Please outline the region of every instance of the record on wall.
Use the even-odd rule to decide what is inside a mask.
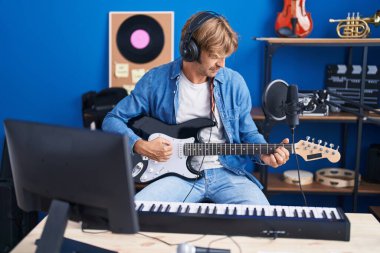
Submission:
[[[173,37],[174,31],[174,12],[109,12],[109,19],[109,87],[121,87],[125,88],[130,92],[141,77],[152,68],[172,61],[174,53],[173,47],[174,41]]]
[[[164,44],[164,35],[163,30],[161,26],[156,20],[149,16],[145,15],[135,15],[125,20],[120,26],[117,33],[116,43],[118,48],[120,52],[126,59],[136,63],[145,63],[151,61],[157,57],[160,53],[163,48]]]

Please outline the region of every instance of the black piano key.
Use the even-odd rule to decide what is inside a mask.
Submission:
[[[237,208],[235,207],[234,206],[233,215],[237,215]]]
[[[189,213],[190,210],[190,206],[187,206],[185,210],[185,213]]]
[[[210,208],[209,210],[209,206],[206,206],[205,213],[205,214],[209,214]]]
[[[265,216],[265,210],[266,209],[262,208],[261,216]]]
[[[169,212],[171,207],[172,206],[168,205],[165,210],[165,212]]]
[[[228,215],[229,213],[229,207],[226,207],[225,214]]]
[[[245,215],[249,215],[249,208],[247,207],[245,211]]]
[[[302,217],[305,218],[307,217],[306,214],[305,210],[303,208],[302,213]]]
[[[257,209],[255,207],[253,210],[253,216],[257,216]]]
[[[315,218],[315,216],[313,210],[310,210],[310,216],[311,218]]]
[[[153,204],[150,209],[150,211],[152,211],[153,212],[156,206],[157,205]]]
[[[324,219],[327,219],[327,215],[325,211],[326,210],[323,210],[322,215]]]
[[[215,206],[213,210],[213,214],[217,214],[217,207]]]
[[[298,213],[297,210],[294,210],[294,217],[298,217]]]
[[[282,217],[286,217],[286,214],[284,209],[282,209],[281,212]]]
[[[182,206],[180,205],[177,210],[177,213],[180,213],[182,209]]]
[[[199,206],[197,212],[197,213],[201,214],[202,212],[202,208],[203,207]]]
[[[144,207],[144,204],[142,202],[140,206],[139,205],[138,211],[142,211]]]
[[[158,208],[157,212],[161,212],[162,208],[163,210],[163,205],[161,203]]]
[[[276,208],[274,208],[273,215],[275,217],[277,217],[278,216]]]
[[[330,217],[334,220],[337,219],[335,214],[332,210],[330,214],[332,216]]]

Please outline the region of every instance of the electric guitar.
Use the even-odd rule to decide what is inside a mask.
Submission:
[[[185,178],[194,179],[199,176],[199,171],[191,166],[191,157],[198,156],[231,155],[245,155],[268,154],[274,153],[275,149],[281,146],[287,149],[292,154],[296,154],[300,156],[306,161],[311,161],[325,158],[334,163],[340,161],[340,155],[338,148],[333,150],[333,143],[328,146],[326,141],[323,146],[320,140],[316,143],[309,141],[309,137],[294,144],[294,150],[292,144],[250,144],[246,143],[242,144],[220,143],[200,143],[198,140],[199,131],[207,127],[211,127],[215,124],[212,120],[205,118],[194,119],[177,125],[168,125],[156,119],[144,116],[130,121],[128,125],[134,132],[142,138],[149,141],[159,137],[167,139],[172,143],[173,153],[170,159],[164,162],[158,162],[139,155],[133,155],[133,162],[134,166],[132,172],[135,183],[148,183],[165,176],[172,175],[180,176]]]

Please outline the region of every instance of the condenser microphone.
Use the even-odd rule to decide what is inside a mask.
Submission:
[[[177,249],[177,253],[230,253],[230,250],[228,249],[220,249],[210,248],[200,247],[196,247],[190,244],[186,243],[181,243],[183,244],[178,245]]]
[[[298,125],[299,125],[299,115],[300,107],[299,109],[298,91],[298,87],[295,85],[289,85],[289,86],[287,90],[287,94],[285,104],[285,110],[286,120],[290,128],[293,129]]]

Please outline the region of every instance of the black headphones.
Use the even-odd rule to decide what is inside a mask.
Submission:
[[[193,33],[202,26],[203,23],[212,18],[217,18],[221,17],[221,15],[215,12],[211,11],[206,11],[201,13],[196,17],[194,19],[190,24],[187,29],[180,43],[180,53],[183,59],[188,62],[192,62],[198,60],[200,55],[200,49],[197,44],[195,40],[192,37]]]

